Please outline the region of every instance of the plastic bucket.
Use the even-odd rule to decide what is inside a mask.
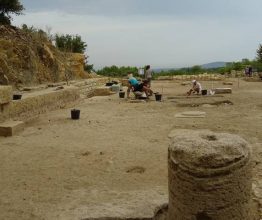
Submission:
[[[76,120],[78,120],[80,117],[80,110],[76,109],[72,109],[71,112],[71,119]]]
[[[157,101],[161,101],[162,97],[162,94],[160,94],[156,93],[155,96],[155,100]]]
[[[120,91],[119,94],[119,98],[125,98],[125,92],[124,91]]]
[[[120,89],[120,85],[116,84],[113,84],[111,87],[111,91],[114,92],[119,92],[121,88]]]
[[[14,94],[13,96],[13,100],[20,100],[22,97],[22,95],[20,94]]]
[[[106,83],[106,86],[110,86],[109,87],[113,85],[115,83],[111,82]]]
[[[207,90],[202,90],[201,93],[203,95],[207,95]]]

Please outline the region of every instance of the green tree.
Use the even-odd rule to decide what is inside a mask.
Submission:
[[[242,59],[242,64],[245,65],[250,65],[251,63],[251,61],[249,59],[245,58]]]
[[[94,72],[94,65],[93,64],[89,64],[88,61],[89,56],[85,56],[85,60],[84,69],[86,72],[91,73],[93,70]]]
[[[124,77],[131,73],[135,76],[138,76],[138,69],[139,68],[135,67],[126,66],[128,67],[121,66],[123,67],[118,67],[114,65],[110,67],[105,67],[102,69],[97,71],[97,74],[105,76],[114,77]]]
[[[86,63],[84,67],[84,70],[89,73],[92,73],[90,72],[94,71],[94,66],[95,65]]]
[[[54,40],[55,38],[55,41],[56,47],[62,51],[67,52],[80,53],[84,53],[86,49],[87,45],[86,43],[82,41],[81,36],[77,35],[73,36],[73,35],[66,34],[68,35],[60,35],[56,34]]]
[[[23,5],[21,4],[19,0],[0,0],[0,24],[10,25],[11,23],[11,16],[10,14],[20,15],[24,9]]]
[[[196,65],[192,67],[191,70],[192,72],[196,74],[197,73],[203,72],[202,68],[200,67],[202,66]]]
[[[257,50],[257,60],[260,62],[262,62],[262,44],[260,44],[258,49]]]
[[[46,32],[41,29],[36,28],[33,26],[29,27],[25,24],[24,23],[21,27],[21,29],[25,32],[29,34],[35,39],[43,41],[51,41],[51,40],[48,36]]]

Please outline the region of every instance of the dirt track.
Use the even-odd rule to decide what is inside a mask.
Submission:
[[[28,123],[26,129],[17,136],[9,138],[0,137],[0,219],[10,220],[15,219],[27,220],[29,219],[66,220],[105,217],[151,217],[155,208],[167,201],[167,149],[169,142],[167,135],[174,128],[199,129],[208,129],[219,132],[226,132],[238,134],[244,138],[252,145],[254,172],[253,188],[255,193],[254,200],[262,202],[262,106],[262,82],[248,82],[240,81],[240,88],[235,80],[232,93],[222,97],[202,98],[167,98],[183,94],[189,87],[180,85],[181,82],[159,81],[153,83],[153,90],[161,92],[163,87],[164,98],[163,102],[155,102],[153,98],[148,103],[130,103],[125,100],[120,100],[117,95],[106,97],[94,97],[90,99],[85,99],[77,108],[81,109],[81,120],[73,121],[69,119],[70,109],[62,109],[48,113]],[[176,113],[193,110],[206,111],[207,118],[191,119],[174,118]],[[202,82],[204,88],[212,88],[212,82]],[[222,87],[222,82],[215,82],[213,87]],[[258,209],[258,203],[254,204],[254,214]]]

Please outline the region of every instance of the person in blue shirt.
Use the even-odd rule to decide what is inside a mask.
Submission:
[[[132,74],[129,74],[129,80],[128,78],[129,85],[127,91],[127,98],[129,98],[131,89],[134,92],[141,92],[142,94],[144,91],[147,97],[152,95],[153,93],[154,92],[150,89],[149,82],[146,80],[141,81],[143,82],[139,82],[135,77],[134,78]]]
[[[132,74],[129,74],[128,77],[129,77],[128,82],[129,83],[127,91],[127,98],[129,98],[130,94],[131,89],[133,91],[134,91],[139,87],[139,83],[137,79],[135,77],[134,78]]]

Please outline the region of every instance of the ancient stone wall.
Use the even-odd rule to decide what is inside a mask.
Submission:
[[[21,120],[25,120],[29,118],[54,109],[64,108],[69,105],[75,103],[82,97],[84,98],[91,97],[94,95],[95,88],[105,83],[106,78],[99,78],[97,79],[90,79],[78,81],[71,82],[72,86],[65,86],[58,90],[55,87],[30,93],[24,93],[21,100],[12,100],[13,92],[12,87],[8,86],[0,86],[0,100],[2,100],[0,103],[0,123],[9,119]]]

